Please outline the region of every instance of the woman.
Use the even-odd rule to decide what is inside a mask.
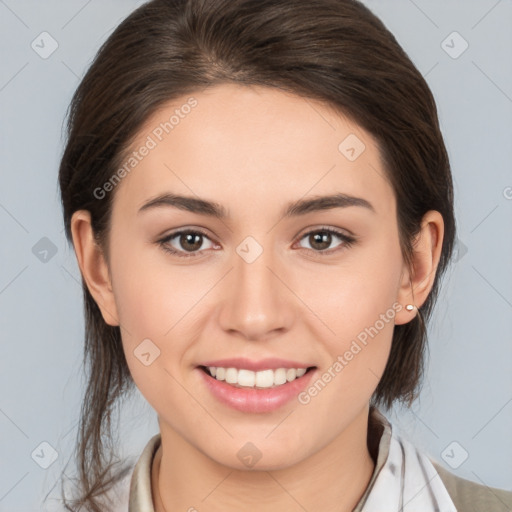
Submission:
[[[423,78],[383,24],[363,5],[353,0],[182,0],[154,0],[140,7],[119,26],[102,47],[71,102],[68,140],[59,173],[67,237],[73,242],[83,279],[86,314],[86,350],[89,372],[77,447],[80,490],[67,509],[150,511],[199,510],[417,511],[506,510],[512,506],[512,493],[475,484],[450,474],[396,433],[380,411],[396,402],[413,403],[421,380],[426,331],[442,275],[450,261],[455,233],[452,181],[434,99]],[[110,423],[115,403],[136,386],[158,414],[160,432],[149,441],[135,466],[116,472],[112,459]],[[115,489],[124,486],[129,505],[115,504]]]

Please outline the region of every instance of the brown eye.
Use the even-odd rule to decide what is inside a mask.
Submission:
[[[199,231],[191,230],[183,230],[171,234],[160,240],[158,242],[165,251],[180,257],[194,257],[199,255],[202,250],[212,248],[214,244],[211,241],[206,234]],[[210,247],[203,247],[205,239],[209,241],[211,245]]]
[[[317,232],[309,235],[308,240],[313,249],[324,250],[328,248],[332,242],[332,235],[327,232]]]
[[[330,254],[339,250],[350,247],[355,242],[355,238],[345,234],[332,228],[322,228],[306,233],[300,240],[307,240],[309,247],[304,247],[320,254]],[[335,247],[330,247],[336,238],[341,241]],[[326,251],[329,249],[334,249],[331,251]]]
[[[197,233],[188,233],[184,234],[180,234],[178,238],[179,244],[182,248],[189,252],[200,249],[202,242],[202,235]]]

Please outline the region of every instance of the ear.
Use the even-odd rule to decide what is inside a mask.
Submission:
[[[437,268],[441,254],[444,231],[444,224],[442,216],[438,211],[430,210],[423,217],[420,230],[413,243],[413,254],[410,268],[404,263],[397,300],[403,307],[395,316],[395,325],[408,323],[418,314],[417,310],[426,300],[432,288],[435,279]],[[410,312],[406,308],[409,303],[415,307]]]
[[[103,318],[108,325],[114,326],[119,325],[117,310],[114,298],[109,270],[103,252],[94,239],[91,221],[90,212],[86,210],[79,210],[74,213],[71,220],[71,230],[74,248],[82,276],[93,298],[97,304],[102,314]]]

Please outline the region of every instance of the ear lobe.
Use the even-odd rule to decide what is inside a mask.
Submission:
[[[91,222],[90,212],[86,210],[79,210],[74,213],[71,220],[71,230],[74,248],[80,270],[88,289],[99,308],[105,321],[108,325],[115,326],[119,325],[118,315],[113,292],[109,270],[103,252],[100,247],[96,242],[94,238]]]
[[[411,265],[410,269],[404,264],[397,300],[404,307],[395,317],[395,324],[398,325],[407,323],[412,320],[421,306],[426,300],[433,286],[441,253],[444,233],[444,224],[442,216],[439,212],[431,210],[424,215],[420,230],[414,241]],[[410,312],[405,308],[408,304],[415,306]]]

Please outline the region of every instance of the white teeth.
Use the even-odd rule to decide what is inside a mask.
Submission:
[[[274,385],[274,371],[270,369],[256,372],[255,375],[256,387],[264,388],[268,388]]]
[[[225,381],[230,384],[235,384],[237,383],[238,371],[234,368],[227,368],[225,374]]]
[[[307,370],[306,368],[279,368],[275,370],[269,369],[255,372],[250,370],[233,368],[213,367],[209,366],[208,370],[211,376],[219,380],[238,387],[247,387],[268,388],[285,384],[303,376]]]
[[[275,385],[279,385],[283,384],[287,382],[286,375],[286,369],[282,368],[280,368],[274,371],[274,383]]]
[[[255,373],[252,371],[242,369],[238,371],[237,379],[236,377],[235,383],[237,383],[242,386],[253,387],[254,387],[256,379],[255,377]]]

